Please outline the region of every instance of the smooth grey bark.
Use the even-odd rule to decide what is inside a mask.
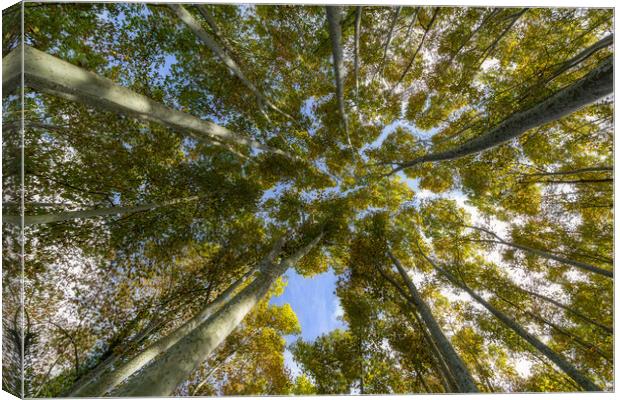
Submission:
[[[284,241],[279,240],[259,268],[259,276],[210,317],[143,369],[111,393],[116,397],[134,396],[169,396],[180,383],[184,381],[235,328],[260,300],[264,297],[275,280],[296,263],[318,244],[322,237],[323,232],[314,238],[311,242],[277,264],[272,261],[279,252]]]
[[[292,159],[286,152],[262,144],[250,138],[244,137],[212,122],[200,119],[189,114],[170,108],[121,86],[110,80],[26,45],[23,45],[25,85],[32,88],[73,101],[84,103],[98,109],[127,114],[145,120],[161,123],[183,133],[187,133],[196,140],[219,146],[231,150],[230,144],[246,146],[269,153],[279,154]],[[18,47],[3,58],[3,90],[8,93],[15,89],[20,82],[21,70],[19,61],[22,47]]]
[[[600,328],[612,336],[614,330],[610,327],[596,321],[592,319],[580,312],[571,307],[557,301],[549,297],[533,291],[528,290],[523,288],[519,288],[519,290],[541,299],[550,303],[576,316],[584,321],[589,323]]]
[[[452,284],[468,293],[471,297],[483,306],[505,325],[541,353],[558,367],[579,385],[583,389],[587,391],[602,391],[602,389],[579,371],[569,362],[542,342],[536,337],[527,331],[513,319],[494,307],[448,271],[438,266],[428,257],[422,253],[425,258],[433,267],[437,271],[451,282]]]
[[[224,39],[220,34],[215,20],[211,14],[206,7],[202,4],[197,4],[196,7],[199,11],[202,16],[206,21],[209,26],[215,35],[223,41]]]
[[[431,310],[422,297],[398,259],[388,249],[388,255],[397,269],[408,288],[415,306],[428,329],[433,339],[437,345],[452,374],[455,379],[459,392],[477,392],[479,391],[467,367],[444,334],[434,317]]]
[[[586,60],[594,54],[600,50],[609,46],[613,44],[613,33],[612,33],[596,42],[596,43],[585,49],[578,54],[572,58],[564,62],[555,70],[551,76],[545,78],[544,82],[545,84],[551,81],[563,73]]]
[[[266,106],[286,117],[291,120],[295,120],[291,116],[282,111],[267,99],[253,83],[249,81],[239,66],[230,56],[216,41],[209,33],[204,30],[199,22],[195,19],[193,15],[180,4],[171,4],[169,6],[176,14],[192,31],[227,67],[253,94],[257,98],[260,107]],[[199,10],[204,15],[210,15],[204,7]],[[215,22],[210,17],[208,21],[210,25]]]
[[[613,357],[604,351],[598,346],[588,342],[579,336],[563,328],[540,315],[528,310],[523,310],[516,304],[510,300],[500,295],[496,292],[493,292],[498,298],[511,305],[516,309],[538,321],[541,323],[550,327],[559,333],[569,338],[587,351],[596,353],[608,362],[613,362]]]
[[[79,385],[75,385],[67,395],[69,397],[98,397],[102,396],[111,390],[159,355],[168,350],[225,305],[233,296],[235,292],[255,271],[253,268],[232,284],[213,301],[206,305],[202,310],[189,320],[171,333],[152,344],[124,363],[101,377],[96,377],[88,382]],[[280,240],[275,248],[279,250],[282,244]],[[274,253],[272,251],[268,257]]]
[[[410,161],[400,163],[388,175],[394,174],[404,169],[409,168],[425,162],[432,162],[457,159],[489,149],[500,145],[521,135],[530,129],[556,120],[572,113],[612,93],[613,89],[613,56],[609,56],[595,68],[582,78],[571,85],[560,90],[539,103],[524,111],[516,112],[494,127],[477,137],[468,141],[457,147],[444,151],[425,155]]]
[[[426,341],[430,347],[430,359],[434,370],[435,370],[439,377],[446,393],[451,393],[459,391],[455,380],[450,371],[435,342],[422,322],[418,313],[414,311],[410,311],[414,317]],[[412,304],[414,304],[412,300],[408,295],[407,300]]]
[[[109,356],[104,359],[85,375],[81,377],[78,381],[73,384],[71,388],[61,395],[64,397],[73,397],[80,396],[83,390],[99,381],[101,376],[103,375],[110,366],[116,363],[122,358],[123,352],[114,351],[111,351]],[[131,339],[131,343],[138,343],[145,339],[157,328],[162,325],[161,321],[151,323],[144,329]],[[83,395],[88,396],[88,393]],[[99,394],[103,395],[104,393]]]
[[[131,213],[150,210],[167,206],[194,201],[200,199],[200,196],[194,196],[158,203],[154,203],[131,207],[111,207],[95,209],[64,212],[54,214],[36,215],[24,216],[24,226],[61,222],[76,219],[81,219],[105,216]],[[7,215],[3,215],[3,221],[15,225],[19,225],[20,221],[20,216]]]
[[[361,27],[362,7],[358,6],[356,9],[354,27],[354,64],[355,86],[355,91],[356,101],[359,101],[359,57],[360,35]]]
[[[549,259],[587,271],[611,278],[613,278],[613,271],[609,271],[589,264],[559,256],[545,251],[516,243],[507,241],[488,229],[476,226],[472,226],[466,225],[466,227],[482,231],[494,237],[498,240],[498,243],[540,256],[544,258]]]
[[[448,366],[437,345],[429,333],[428,328],[424,326],[416,309],[416,305],[410,295],[408,295],[402,287],[379,266],[378,270],[384,279],[386,279],[412,307],[412,308],[406,311],[412,314],[420,329],[426,341],[430,347],[431,360],[439,375],[446,393],[456,392],[458,391],[458,387],[454,378],[450,371]]]
[[[342,6],[326,6],[326,11],[328,24],[329,34],[332,46],[333,62],[334,73],[336,82],[336,91],[339,109],[342,119],[344,128],[349,142],[349,146],[353,149],[348,133],[348,123],[344,103],[344,89],[343,85],[344,81],[344,67],[341,40],[342,35],[340,22],[341,22]]]

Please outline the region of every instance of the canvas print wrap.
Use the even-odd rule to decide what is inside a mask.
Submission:
[[[3,199],[3,390],[19,397],[89,397],[558,392],[613,391],[613,9],[566,8],[304,5],[24,2],[3,10],[3,130],[2,141]]]

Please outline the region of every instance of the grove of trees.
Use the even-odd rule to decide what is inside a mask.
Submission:
[[[613,391],[613,10],[593,8],[487,8],[481,7],[248,5],[24,2],[3,10],[3,77],[3,390],[22,397],[169,396]],[[295,309],[269,301],[285,291],[287,270],[308,278],[330,270],[339,277],[335,293],[342,307],[344,327],[304,341]],[[300,370],[294,373],[284,356],[289,351]]]

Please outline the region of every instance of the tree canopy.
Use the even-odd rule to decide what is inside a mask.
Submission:
[[[164,4],[132,3],[27,3],[3,10],[3,390],[27,397],[90,396],[166,396],[613,391],[613,10],[593,8],[529,8]],[[286,291],[286,270],[308,278],[331,270],[339,277],[334,293],[343,308],[343,327],[307,341],[292,307],[269,302]]]

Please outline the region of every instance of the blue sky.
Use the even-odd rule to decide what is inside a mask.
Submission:
[[[291,269],[286,274],[288,283],[282,296],[271,298],[270,304],[280,305],[289,303],[298,318],[301,328],[301,337],[306,341],[312,341],[318,336],[338,328],[347,328],[340,318],[342,311],[339,300],[335,293],[337,277],[331,269],[324,273],[308,278],[304,278]],[[286,349],[285,356],[285,363],[295,376],[299,373],[299,368],[293,360],[290,352]],[[290,335],[286,337],[287,345],[296,340],[298,336]]]

